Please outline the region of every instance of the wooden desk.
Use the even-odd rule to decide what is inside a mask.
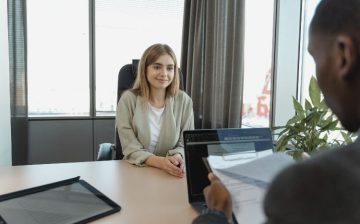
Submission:
[[[159,224],[163,223],[170,224],[189,224],[198,215],[188,202],[186,184],[186,178],[179,178],[171,176],[163,171],[155,168],[147,167],[136,167],[124,161],[113,161],[103,161],[71,163],[19,166],[9,167],[0,167],[0,194],[7,193],[69,178],[79,176],[120,205],[122,208],[120,212],[111,215],[98,220],[92,223],[109,223],[139,224],[144,223],[153,224]]]

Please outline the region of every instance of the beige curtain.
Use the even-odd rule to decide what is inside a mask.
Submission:
[[[241,115],[243,76],[244,22],[244,0],[185,0],[182,52],[181,68],[185,77],[186,91],[192,98],[194,103],[195,128],[216,128],[241,127]]]

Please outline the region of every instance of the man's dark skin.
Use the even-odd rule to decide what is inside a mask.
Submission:
[[[353,224],[360,223],[360,139],[353,143],[340,149],[330,150],[298,163],[282,171],[271,184],[266,195],[264,203],[264,211],[267,219],[266,224]],[[314,59],[316,66],[316,74],[319,86],[327,104],[337,116],[345,128],[353,133],[360,129],[360,0],[322,0],[318,7],[310,27],[309,43],[308,50]],[[232,207],[230,194],[216,176],[209,174],[210,185],[204,189],[205,198],[209,208],[224,212],[229,220],[232,213]],[[210,222],[203,218],[193,222],[197,224],[204,223],[227,223],[222,221]]]

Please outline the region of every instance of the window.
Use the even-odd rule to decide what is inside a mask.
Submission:
[[[27,2],[27,23],[28,83],[28,100],[29,116],[35,117],[44,116],[60,117],[69,116],[92,116],[90,105],[90,83],[91,79],[90,70],[90,44],[89,40],[93,38],[89,32],[89,26],[95,26],[95,53],[93,57],[95,62],[95,80],[96,91],[95,96],[96,116],[114,116],[116,108],[117,80],[117,74],[122,66],[132,62],[132,59],[139,59],[146,48],[155,43],[165,43],[172,46],[179,60],[181,51],[182,29],[184,0],[156,0],[152,1],[134,0],[103,0],[95,1],[95,24],[90,23],[94,19],[89,17],[89,1],[85,0],[74,1],[70,0],[55,1],[39,0],[32,0]]]
[[[247,0],[245,3],[245,49],[244,56],[245,60],[244,73],[244,78],[242,122],[243,127],[269,127],[270,97],[270,85],[273,42],[273,32],[274,0]]]
[[[79,0],[75,1],[71,0],[54,1],[42,0],[32,0],[27,2],[27,49],[28,61],[27,65],[28,77],[28,102],[29,116],[89,116],[90,106],[89,71],[89,8],[87,0]]]
[[[300,70],[299,72],[301,80],[299,80],[300,88],[300,96],[301,102],[305,103],[305,99],[309,99],[308,88],[310,81],[311,77],[316,75],[315,63],[314,62],[312,56],[308,53],[307,49],[308,45],[309,26],[312,18],[314,14],[316,8],[320,1],[321,0],[305,0],[303,3],[303,18],[302,25],[303,29],[302,30],[301,39],[300,58],[301,60],[299,68]]]
[[[133,59],[139,59],[146,48],[155,43],[165,43],[172,47],[176,55],[179,62],[181,51],[182,29],[184,0],[158,0],[154,1],[132,0],[98,0],[95,4],[96,59],[96,115],[109,116],[115,115],[117,92],[117,76],[120,69],[123,65],[131,63]]]

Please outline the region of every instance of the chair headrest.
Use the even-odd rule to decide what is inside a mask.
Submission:
[[[138,59],[133,59],[132,62],[132,73],[133,73],[135,78],[136,78],[137,72],[139,61]]]

